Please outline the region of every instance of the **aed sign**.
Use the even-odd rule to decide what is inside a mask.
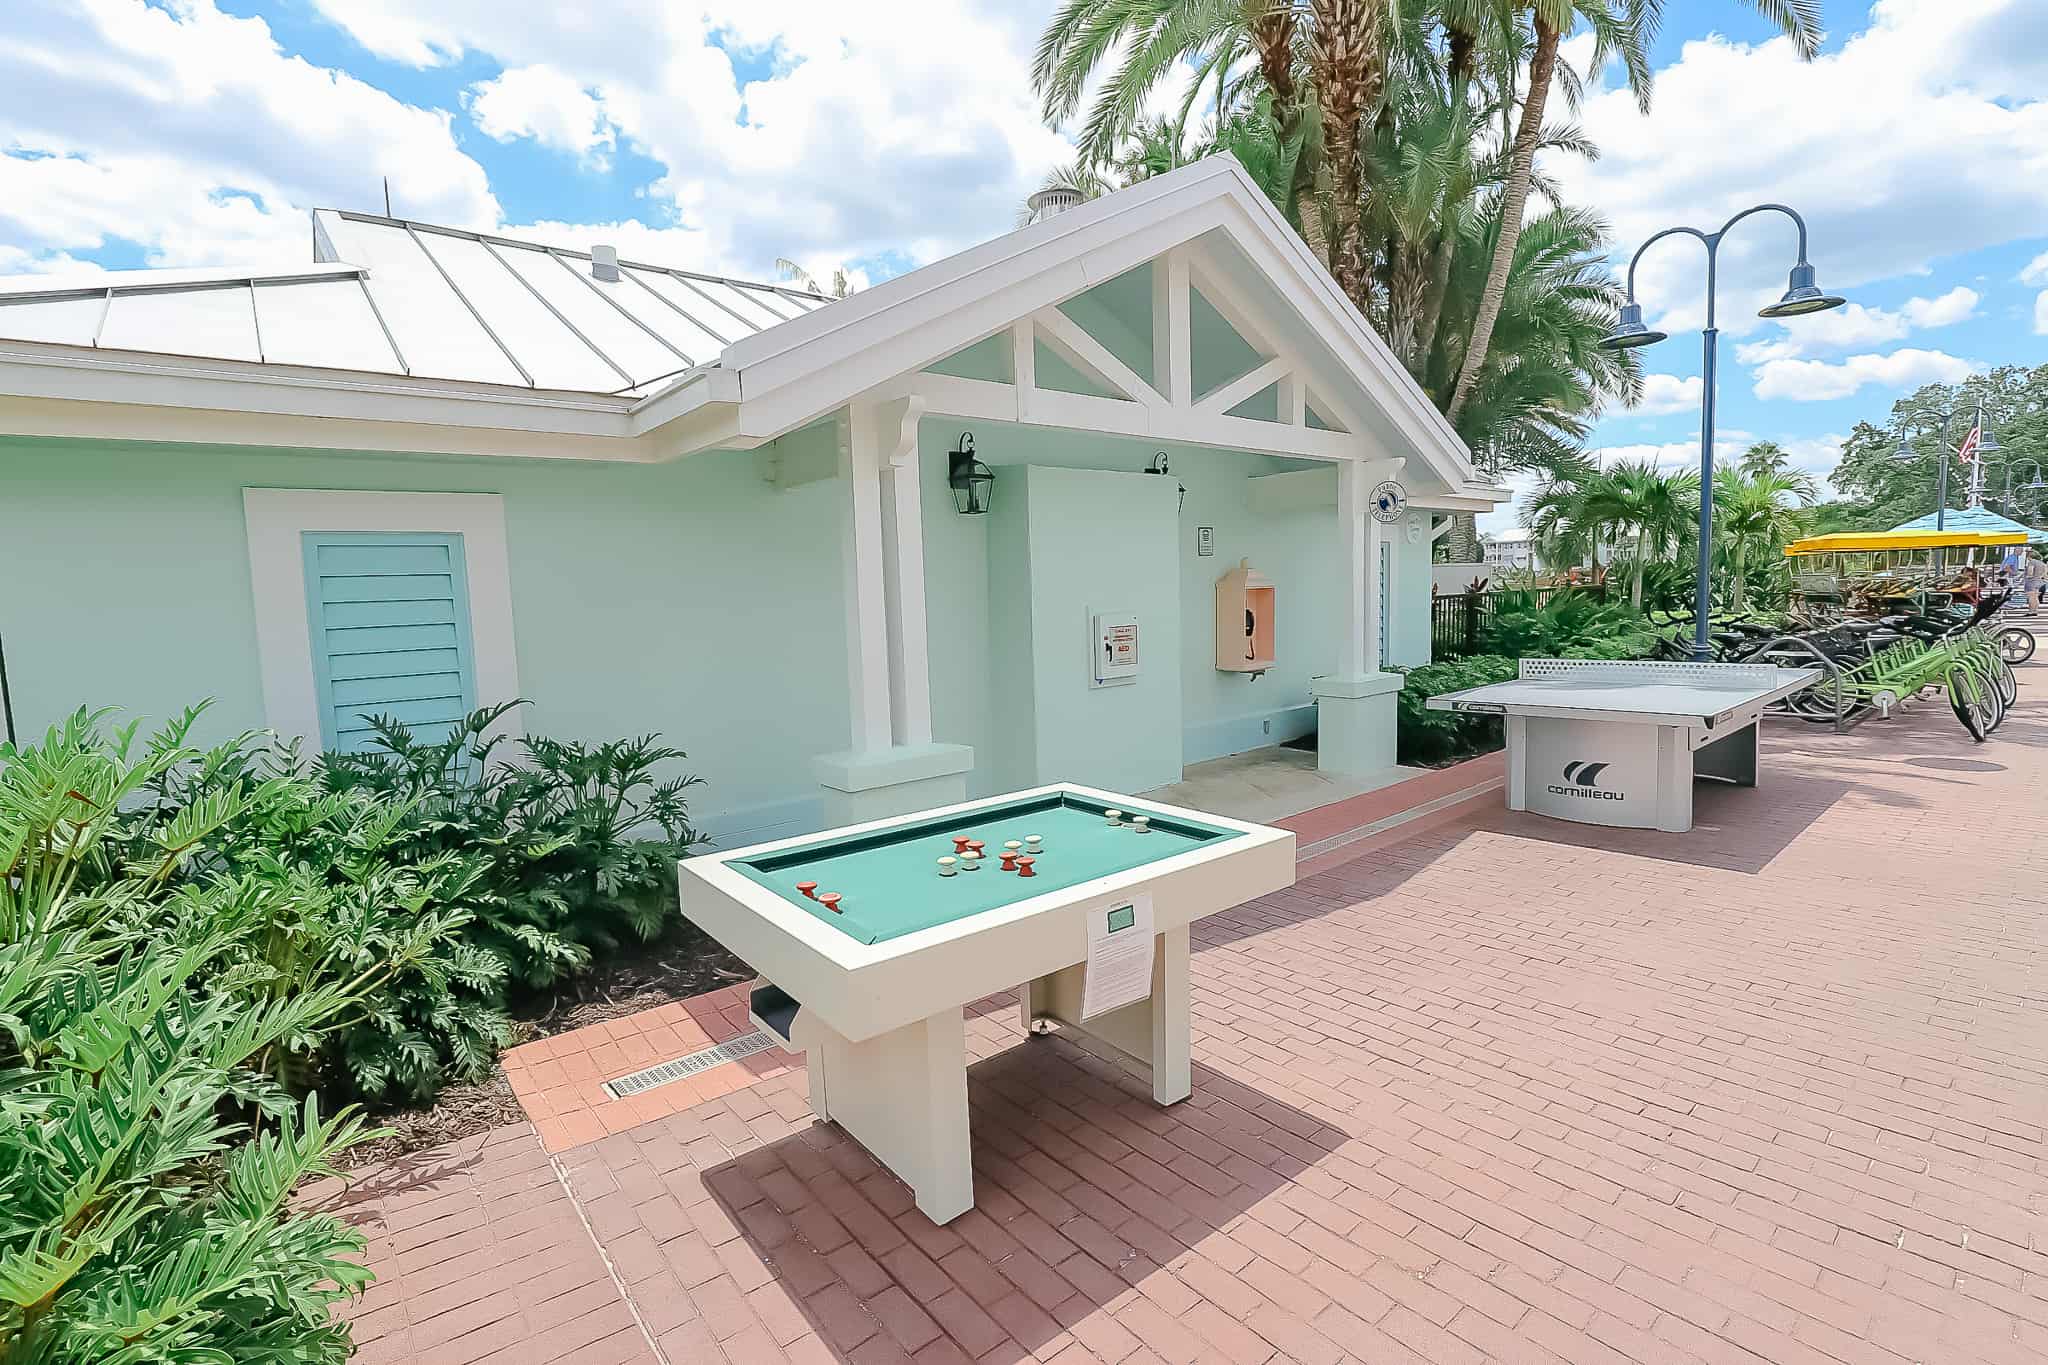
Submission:
[[[1098,687],[1135,683],[1140,665],[1138,620],[1133,613],[1096,613],[1091,618],[1091,665],[1090,686]]]

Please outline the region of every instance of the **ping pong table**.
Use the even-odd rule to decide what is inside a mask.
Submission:
[[[1508,809],[1598,825],[1682,832],[1692,829],[1694,779],[1709,778],[1745,786],[1757,784],[1760,720],[1767,707],[1820,680],[1821,671],[1754,664],[1524,659],[1518,679],[1435,696],[1429,709],[1501,715],[1506,723]]]

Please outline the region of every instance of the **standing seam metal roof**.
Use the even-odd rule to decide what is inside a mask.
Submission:
[[[728,344],[830,304],[830,298],[800,290],[621,259],[617,282],[596,278],[589,253],[508,237],[341,210],[316,210],[313,266],[274,272],[165,270],[129,271],[65,282],[38,276],[0,282],[0,339],[610,394],[638,394],[691,370],[713,365]]]

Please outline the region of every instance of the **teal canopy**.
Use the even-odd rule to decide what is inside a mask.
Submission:
[[[1946,512],[1944,529],[1951,531],[2024,532],[2033,544],[2048,543],[2048,532],[2030,527],[1982,507],[1953,510]],[[1937,514],[1930,513],[1890,529],[1897,531],[1931,531],[1936,528]]]

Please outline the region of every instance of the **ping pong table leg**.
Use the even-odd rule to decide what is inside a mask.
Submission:
[[[1753,787],[1757,785],[1761,722],[1754,721],[1741,729],[1731,732],[1701,747],[1694,755],[1695,774],[1714,778],[1739,786]]]
[[[1507,758],[1506,791],[1507,808],[1512,811],[1525,811],[1529,808],[1528,789],[1527,719],[1523,716],[1511,714],[1505,717],[1505,738]]]
[[[1190,927],[1184,924],[1161,932],[1157,937],[1154,983],[1150,1003],[1152,1038],[1151,1068],[1155,1102],[1165,1106],[1187,1099],[1191,1093]]]
[[[1656,829],[1668,832],[1689,832],[1693,826],[1693,755],[1687,731],[1677,726],[1657,726],[1656,731]]]

